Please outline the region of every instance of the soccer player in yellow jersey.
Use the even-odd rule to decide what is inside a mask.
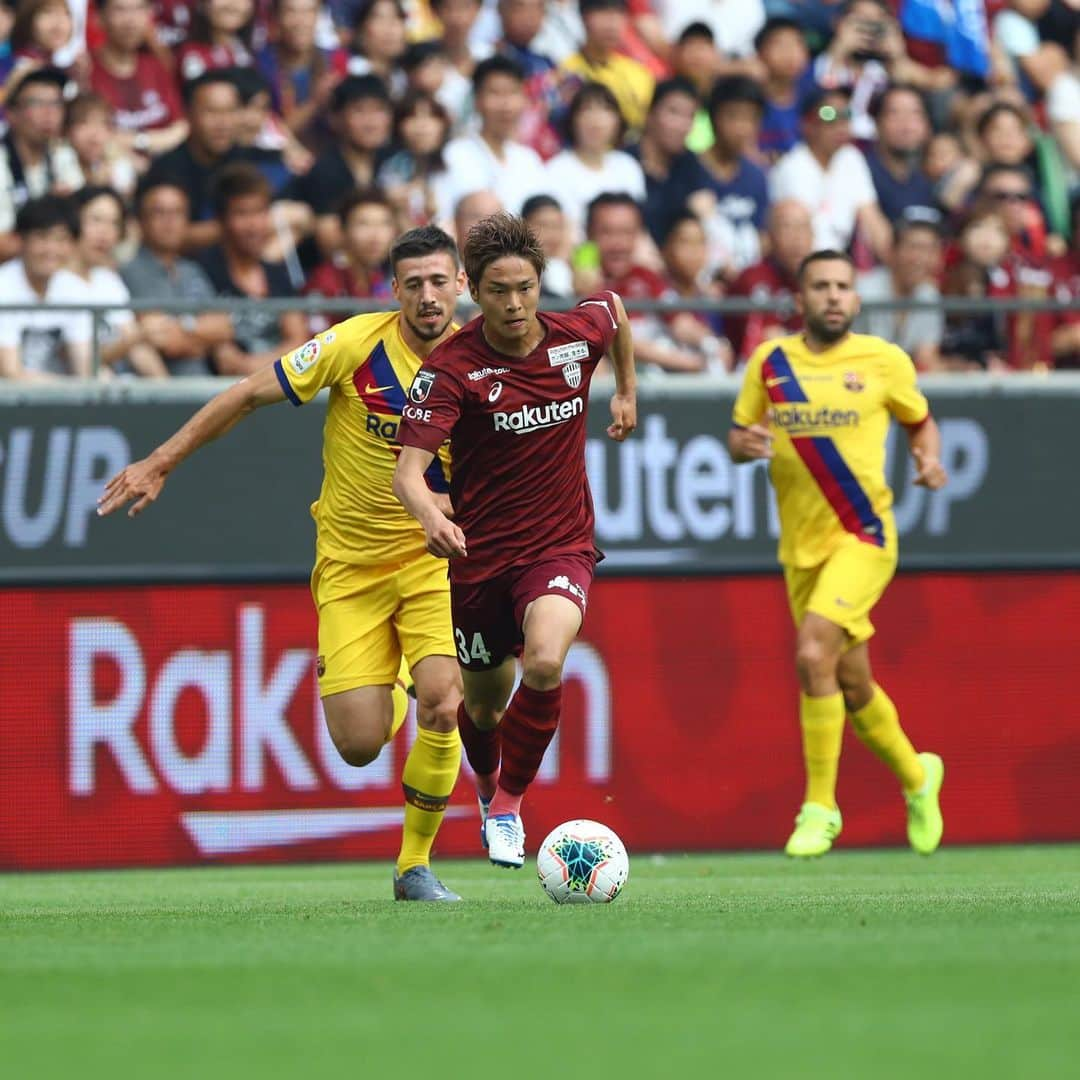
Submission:
[[[446,901],[461,899],[434,877],[429,865],[430,850],[458,774],[461,748],[455,720],[462,693],[450,618],[449,589],[445,563],[426,552],[424,531],[393,496],[391,485],[398,452],[397,432],[411,382],[430,351],[454,332],[453,315],[464,281],[454,240],[437,227],[427,226],[404,233],[391,249],[394,293],[401,311],[359,315],[338,324],[216,396],[148,457],[128,466],[108,482],[97,512],[105,515],[131,502],[130,517],[156,500],[169,473],[196,449],[221,435],[255,408],[287,400],[298,406],[330,387],[324,436],[324,478],[319,499],[311,508],[317,527],[316,564],[310,581],[319,616],[317,673],[328,729],[343,760],[359,768],[373,761],[404,720],[407,703],[402,682],[411,673],[417,700],[417,737],[404,766],[402,782],[406,801],[402,845],[393,878],[396,899]],[[444,446],[425,475],[440,504],[449,512],[448,453]]]
[[[939,459],[940,434],[917,384],[911,360],[900,348],[876,337],[849,332],[859,307],[851,258],[828,249],[810,254],[800,266],[796,303],[806,326],[803,334],[767,340],[750,357],[735,408],[728,446],[736,463],[768,458],[778,503],[781,529],[779,552],[797,634],[796,667],[801,688],[800,715],[807,780],[804,800],[785,850],[791,856],[817,856],[829,851],[843,824],[834,796],[846,713],[860,739],[894,772],[906,796],[908,840],[916,851],[930,855],[940,843],[943,827],[938,798],[945,768],[936,753],[917,753],[900,726],[896,707],[873,679],[867,644],[874,631],[868,615],[895,573],[897,537],[884,470],[886,436],[891,416],[904,427],[917,470],[915,483],[937,490],[948,480]]]

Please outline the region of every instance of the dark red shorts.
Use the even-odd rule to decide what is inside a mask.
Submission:
[[[584,620],[589,592],[595,571],[596,557],[590,552],[557,555],[527,566],[510,570],[490,580],[476,583],[451,583],[452,617],[458,658],[462,667],[471,671],[483,671],[497,666],[509,656],[520,656],[523,645],[522,625],[527,605],[542,595],[557,595],[569,598],[580,608]]]

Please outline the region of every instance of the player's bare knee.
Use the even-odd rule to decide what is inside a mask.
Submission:
[[[542,690],[552,689],[561,683],[563,670],[563,658],[555,653],[538,652],[531,654],[526,653],[523,659],[523,681],[532,688]]]
[[[837,660],[834,654],[820,641],[811,637],[804,637],[798,641],[796,652],[796,666],[800,679],[805,687],[822,679],[835,677]]]
[[[389,731],[378,731],[348,727],[344,728],[330,726],[330,733],[335,746],[340,756],[347,764],[358,768],[363,767],[375,761],[385,744]]]
[[[422,728],[448,734],[456,729],[458,704],[461,700],[459,691],[455,691],[430,700],[419,698],[417,704],[417,724]]]

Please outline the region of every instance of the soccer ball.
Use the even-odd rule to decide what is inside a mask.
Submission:
[[[591,820],[573,820],[557,826],[543,841],[537,854],[537,870],[541,885],[549,897],[557,904],[584,903],[609,903],[619,894],[629,875],[629,861],[624,845],[616,834],[607,826]]]

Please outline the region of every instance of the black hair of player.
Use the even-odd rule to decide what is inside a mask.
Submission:
[[[442,229],[435,225],[430,224],[407,230],[390,247],[389,260],[396,277],[398,263],[405,259],[419,258],[444,252],[451,256],[455,269],[459,266],[458,249],[455,240]]]
[[[479,289],[484,272],[490,264],[504,257],[519,257],[531,263],[539,281],[546,264],[546,258],[539,241],[524,219],[505,212],[500,212],[480,220],[470,228],[465,241],[463,252],[466,275],[473,290]]]
[[[801,289],[805,275],[810,266],[820,262],[840,261],[846,263],[855,273],[855,262],[849,254],[833,249],[821,249],[812,252],[801,261],[796,275],[796,279]]]

